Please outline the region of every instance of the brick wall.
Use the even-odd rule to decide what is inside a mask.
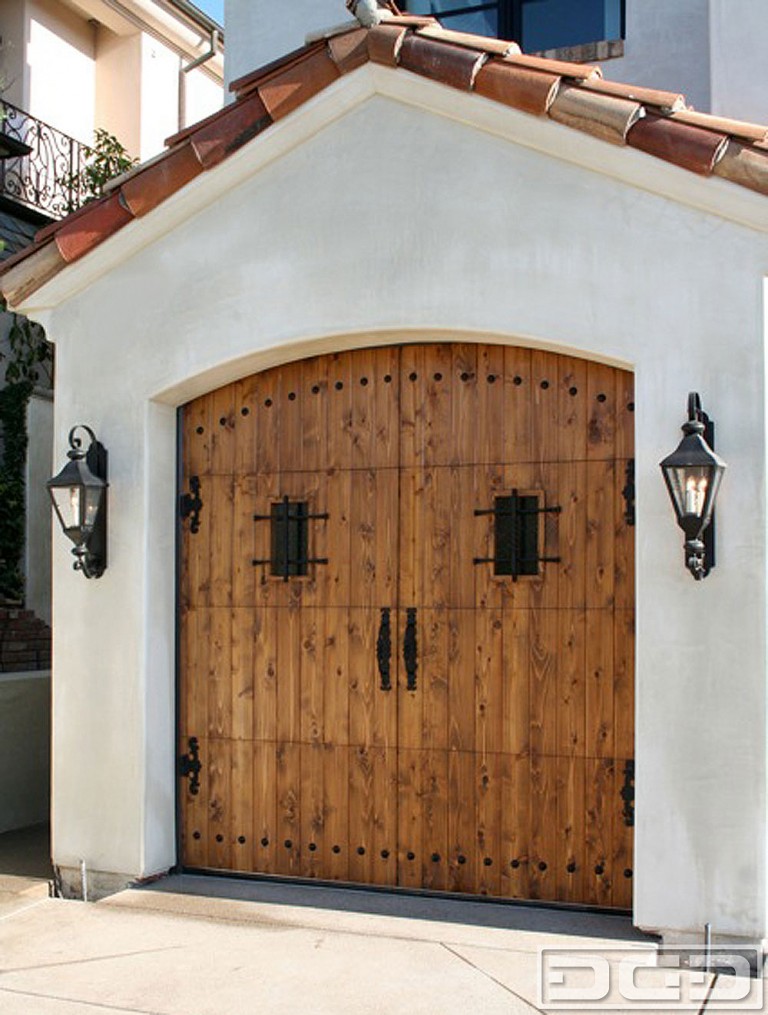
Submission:
[[[45,622],[36,617],[32,611],[6,607],[0,607],[0,672],[20,672],[51,669],[51,631]]]

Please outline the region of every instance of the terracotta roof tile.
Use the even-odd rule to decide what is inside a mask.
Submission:
[[[168,153],[168,157],[154,164],[143,172],[134,175],[122,185],[121,192],[125,203],[133,216],[140,217],[148,213],[204,170],[193,143],[186,142]]]
[[[591,80],[595,78],[602,78],[602,72],[599,67],[587,64],[578,64],[541,57],[531,56],[523,54],[511,54],[506,58],[511,62],[529,69],[547,72],[574,79],[578,81]]]
[[[209,169],[218,164],[249,141],[268,126],[272,121],[260,96],[257,92],[224,108],[217,117],[208,119],[199,129],[191,133],[191,142],[203,167]]]
[[[2,292],[12,306],[19,304],[43,285],[52,279],[66,266],[55,240],[51,239],[41,245],[37,243],[2,263]]]
[[[732,140],[727,146],[724,153],[714,166],[714,173],[718,176],[768,196],[768,151],[759,151],[745,146]]]
[[[368,46],[369,58],[374,62],[390,66],[397,66],[402,45],[408,33],[406,28],[394,26],[383,23],[373,28],[368,31]]]
[[[582,87],[601,94],[611,95],[635,101],[666,111],[684,110],[686,106],[685,96],[681,94],[642,87],[638,87],[618,82],[605,80],[598,77],[594,77],[582,82]]]
[[[400,66],[413,72],[462,90],[470,90],[474,84],[475,76],[488,57],[485,53],[436,42],[435,40],[410,34],[404,41],[400,54]]]
[[[239,98],[243,97],[251,92],[260,84],[268,80],[271,76],[281,73],[296,64],[302,62],[314,53],[325,50],[326,46],[324,39],[311,44],[301,47],[258,69],[230,83],[229,90]]]
[[[516,45],[442,29],[434,19],[402,17],[368,30],[356,27],[328,32],[294,52],[232,83],[237,100],[220,111],[168,139],[168,151],[110,182],[107,195],[39,232],[33,245],[0,264],[0,287],[12,304],[16,306],[70,263],[87,254],[133,219],[148,213],[201,172],[212,169],[238,149],[346,73],[370,61],[393,68],[397,66],[466,91],[474,88],[480,96],[534,115],[548,114],[555,121],[612,143],[627,144],[684,169],[705,175],[714,174],[735,184],[768,196],[768,127],[710,116],[686,109],[682,94],[604,81],[599,67],[519,54]]]
[[[560,81],[559,76],[518,66],[503,59],[491,59],[478,72],[475,82],[475,91],[484,96],[534,115],[543,115],[548,111],[557,93]]]
[[[55,240],[62,258],[69,264],[85,255],[134,218],[118,191],[105,200],[84,206],[84,214],[70,217],[62,222],[55,234]]]
[[[267,80],[257,83],[258,92],[271,118],[276,121],[289,114],[338,78],[340,72],[324,46],[304,60],[296,62],[284,69],[271,75]]]
[[[517,43],[445,29],[436,24],[428,27],[419,29],[416,34],[420,37],[430,38],[437,41],[469,48],[475,51],[482,51],[492,55],[503,56],[522,53]]]
[[[768,142],[768,127],[761,125],[724,118],[687,109],[680,111],[676,111],[671,114],[671,118],[676,121],[696,126],[719,133],[728,134],[743,140],[755,142]]]
[[[626,143],[627,133],[644,113],[643,107],[639,103],[609,95],[601,95],[583,88],[572,86],[562,86],[549,109],[549,116],[557,122],[577,129],[609,142],[622,145]]]
[[[363,28],[330,38],[327,43],[330,56],[338,68],[341,74],[346,74],[368,62],[368,32],[365,28]]]
[[[702,175],[710,175],[719,156],[721,156],[727,142],[727,136],[655,115],[648,115],[633,126],[627,137],[628,145]]]

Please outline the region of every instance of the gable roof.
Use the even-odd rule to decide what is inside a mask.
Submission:
[[[18,305],[72,263],[85,256],[128,223],[147,214],[197,176],[213,168],[333,82],[369,62],[402,69],[464,91],[469,91],[534,116],[546,117],[611,144],[629,146],[703,176],[716,176],[768,196],[768,127],[698,113],[688,108],[681,94],[605,81],[599,67],[524,55],[515,43],[447,30],[432,18],[401,16],[369,29],[355,27],[333,32],[230,84],[236,100],[219,112],[167,139],[167,151],[111,182],[106,195],[37,233],[34,243],[0,265],[0,289],[11,305]]]

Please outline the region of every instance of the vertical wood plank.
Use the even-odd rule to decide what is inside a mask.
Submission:
[[[231,777],[230,792],[232,801],[231,836],[231,859],[232,869],[245,872],[254,870],[255,851],[258,847],[253,837],[254,819],[254,788],[253,745],[252,741],[235,740],[231,741]]]
[[[212,402],[210,423],[211,431],[211,470],[213,474],[230,477],[234,473],[236,437],[235,431],[238,420],[236,414],[236,399],[237,393],[235,384],[229,384],[212,393],[210,397]]]
[[[287,610],[270,607],[262,607],[256,610],[252,618],[252,624],[247,632],[253,660],[252,683],[252,738],[264,742],[276,742],[278,735],[277,725],[278,703],[278,683],[280,671],[278,630]]]
[[[250,744],[253,769],[253,870],[265,873],[276,873],[284,869],[278,864],[278,857],[283,857],[284,847],[279,839],[280,829],[277,818],[278,783],[277,774],[277,748],[275,743],[256,741]]]
[[[531,350],[509,346],[504,349],[504,451],[503,462],[508,463],[526,463],[532,461],[533,451],[533,410],[531,384]]]
[[[587,610],[586,620],[586,756],[594,758],[614,758],[615,735],[614,730],[614,632],[612,611],[596,609]]]
[[[613,368],[591,361],[588,365],[587,385],[588,389],[588,412],[587,457],[592,460],[605,460],[614,459],[616,454],[616,379],[617,371]]]
[[[421,779],[421,751],[398,747],[397,779],[398,875],[398,886],[416,888],[421,887],[423,851],[422,836]]]
[[[420,777],[421,841],[421,886],[430,890],[441,891],[447,889],[449,860],[448,853],[448,760],[446,751],[426,750],[419,752],[421,768]]]
[[[297,876],[301,873],[300,857],[302,845],[302,834],[301,819],[303,804],[302,795],[301,743],[279,743],[275,753],[276,818],[275,857],[275,869],[278,874]]]
[[[456,892],[474,892],[476,888],[477,826],[475,754],[469,751],[451,750],[448,754],[448,829],[449,863],[448,880],[449,890]]]
[[[475,698],[474,675],[475,652],[474,645],[474,612],[470,610],[448,610],[447,615],[448,639],[448,692],[449,710],[448,743],[451,751],[471,752],[475,751]]]
[[[585,788],[587,804],[585,812],[585,901],[589,904],[610,906],[612,898],[612,871],[611,866],[612,840],[612,815],[615,805],[615,780],[613,759],[588,759],[585,763]]]
[[[209,738],[207,743],[208,757],[206,768],[208,788],[208,852],[206,866],[217,869],[227,870],[232,868],[232,743],[227,739]]]

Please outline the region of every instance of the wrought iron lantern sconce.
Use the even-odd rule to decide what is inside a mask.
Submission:
[[[100,578],[107,566],[107,452],[89,427],[79,424],[69,432],[68,462],[61,471],[46,483],[57,517],[65,534],[75,545],[72,551],[76,559],[72,567],[88,578]],[[90,441],[88,447],[83,447],[83,439],[77,436],[77,431],[85,431]]]
[[[714,564],[713,516],[716,499],[726,464],[713,450],[714,436],[714,425],[702,408],[698,393],[692,391],[688,398],[688,419],[682,426],[684,436],[676,450],[662,461],[660,465],[675,512],[678,524],[685,534],[685,563],[695,580],[701,580],[708,575]]]

